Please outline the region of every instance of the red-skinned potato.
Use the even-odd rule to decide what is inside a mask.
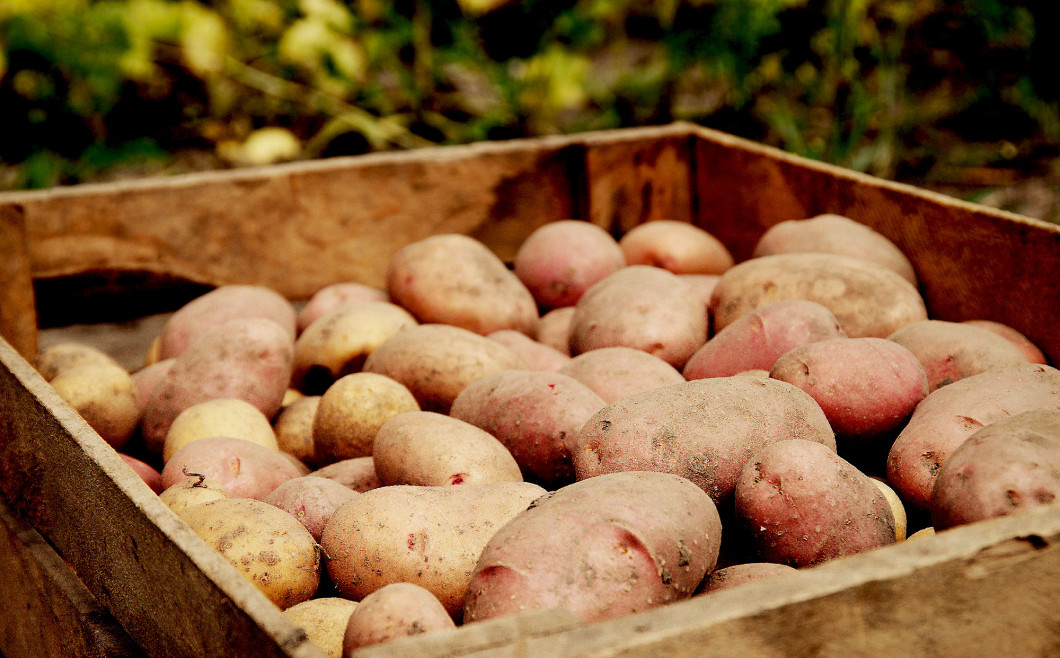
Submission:
[[[387,293],[383,290],[355,282],[340,282],[328,285],[314,293],[297,314],[297,332],[301,333],[314,322],[321,317],[341,308],[345,308],[367,302],[383,302],[390,301]]]
[[[490,334],[486,337],[505,346],[519,356],[529,369],[547,372],[555,372],[570,360],[569,354],[531,338],[523,333],[513,330],[501,330]]]
[[[141,417],[160,382],[164,380],[166,374],[176,359],[165,359],[144,367],[131,374],[135,396]]]
[[[536,333],[536,341],[551,347],[564,354],[570,356],[570,328],[575,312],[575,307],[571,306],[554,309],[546,313],[541,317]]]
[[[127,454],[119,452],[118,454],[122,459],[156,494],[160,494],[164,490],[161,480],[161,475],[157,469],[142,460]]]
[[[705,578],[697,594],[705,594],[739,586],[749,582],[785,575],[796,572],[795,568],[788,565],[769,562],[751,562],[733,565],[715,570]]]
[[[530,291],[541,308],[548,309],[574,305],[589,287],[626,265],[624,255],[618,243],[608,232],[592,223],[576,220],[562,220],[545,224],[533,231],[521,244],[514,257],[514,272]]]
[[[284,510],[299,520],[319,543],[324,526],[339,507],[360,494],[338,482],[331,479],[307,475],[289,479],[281,483],[264,498],[264,502]]]
[[[604,475],[560,488],[511,520],[495,534],[482,551],[470,581],[464,612],[465,623],[532,610],[564,607],[588,622],[623,616],[690,597],[703,578],[715,567],[720,548],[722,527],[718,512],[710,497],[686,479],[669,474],[653,472],[627,472]]]
[[[1048,364],[1048,360],[1042,351],[1029,339],[1025,335],[1014,328],[999,322],[987,320],[967,320],[963,323],[986,329],[1008,340],[1018,347],[1029,363]]]
[[[355,491],[362,493],[382,486],[374,467],[374,460],[372,456],[367,456],[342,460],[329,464],[309,473],[310,475],[332,479]]]
[[[818,341],[846,336],[831,310],[814,302],[802,300],[784,300],[763,305],[742,316],[717,333],[695,352],[685,365],[682,372],[686,380],[728,376],[750,370],[769,370],[780,356],[797,347]]]
[[[347,655],[359,648],[411,636],[455,628],[456,624],[436,597],[427,589],[411,583],[392,583],[370,594],[364,598],[350,616],[344,635],[342,646],[343,655]]]
[[[887,338],[901,345],[913,353],[923,366],[926,373],[929,387],[932,391],[966,377],[994,369],[1016,366],[1027,362],[1021,350],[1010,341],[989,330],[963,323],[934,320],[926,320],[906,325]]]
[[[189,474],[199,474],[220,483],[229,493],[232,498],[251,498],[262,500],[280,484],[303,473],[285,454],[242,439],[226,437],[211,437],[197,440],[178,450],[165,465],[161,473],[163,488],[168,488],[185,479],[197,477]]]
[[[578,380],[599,395],[608,404],[633,394],[686,381],[680,371],[658,357],[634,348],[618,346],[591,350],[569,360],[558,372]]]
[[[690,223],[671,220],[656,220],[637,225],[630,230],[618,241],[628,265],[648,265],[662,268],[677,274],[720,274],[733,266],[734,260],[728,250],[720,241],[707,231]]]

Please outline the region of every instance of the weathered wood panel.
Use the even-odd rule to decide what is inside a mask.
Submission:
[[[0,204],[0,335],[7,339],[24,357],[31,358],[37,351],[37,321],[28,246],[22,209],[14,204]]]

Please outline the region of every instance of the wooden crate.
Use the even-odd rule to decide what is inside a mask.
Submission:
[[[353,280],[379,285],[388,256],[405,244],[442,231],[472,234],[509,259],[529,232],[548,221],[578,216],[618,233],[647,220],[669,217],[696,223],[721,238],[739,260],[747,257],[760,234],[775,222],[829,212],[844,214],[875,228],[898,244],[916,266],[930,314],[938,319],[993,319],[1012,325],[1036,342],[1055,364],[1060,358],[1060,227],[805,160],[690,124],[367,156],[221,173],[0,195],[0,368],[0,494],[8,541],[0,543],[0,561],[33,573],[14,582],[15,592],[0,623],[0,651],[51,653],[46,638],[66,638],[70,655],[118,655],[141,650],[151,655],[320,655],[272,604],[192,533],[22,359],[37,350],[37,310],[76,301],[52,298],[62,277],[98,277],[120,291],[127,282],[264,283],[297,300],[334,281]],[[459,630],[365,650],[363,655],[645,655],[662,651],[680,655],[884,655],[892,653],[960,655],[1018,651],[1020,655],[1060,655],[1060,508],[1050,507],[831,562],[810,570],[607,622],[585,625],[558,611],[472,624]],[[42,605],[61,612],[39,616]]]

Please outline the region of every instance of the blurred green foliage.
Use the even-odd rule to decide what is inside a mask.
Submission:
[[[1060,82],[1048,66],[1059,59],[1057,43],[1045,33],[1045,3],[993,0],[534,0],[347,0],[3,0],[0,9],[0,189],[39,187],[105,178],[112,172],[164,172],[192,166],[217,166],[662,123],[684,118],[809,156],[887,177],[1034,158],[1060,141]],[[948,149],[956,141],[976,148]]]

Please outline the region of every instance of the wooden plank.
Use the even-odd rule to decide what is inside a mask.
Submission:
[[[965,202],[953,198],[798,157],[714,131],[699,128],[695,162],[698,223],[725,242],[738,260],[749,257],[757,240],[768,227],[783,220],[805,218],[828,212],[846,215],[879,231],[895,242],[911,260],[921,282],[920,289],[932,317],[944,320],[989,319],[1009,324],[1026,335],[1042,349],[1054,364],[1060,363],[1060,303],[1060,226]]]
[[[254,586],[179,520],[117,455],[4,340],[0,345],[0,490],[16,511],[47,537],[92,593],[148,654],[160,656],[321,656],[320,652]]]
[[[25,357],[30,358],[36,354],[36,314],[31,270],[23,210],[16,204],[0,205],[0,334]]]
[[[136,656],[143,654],[108,612],[92,596],[70,568],[26,521],[14,515],[6,502],[0,497],[0,573],[4,574],[4,595],[0,604],[0,656],[40,656],[101,657]]]

